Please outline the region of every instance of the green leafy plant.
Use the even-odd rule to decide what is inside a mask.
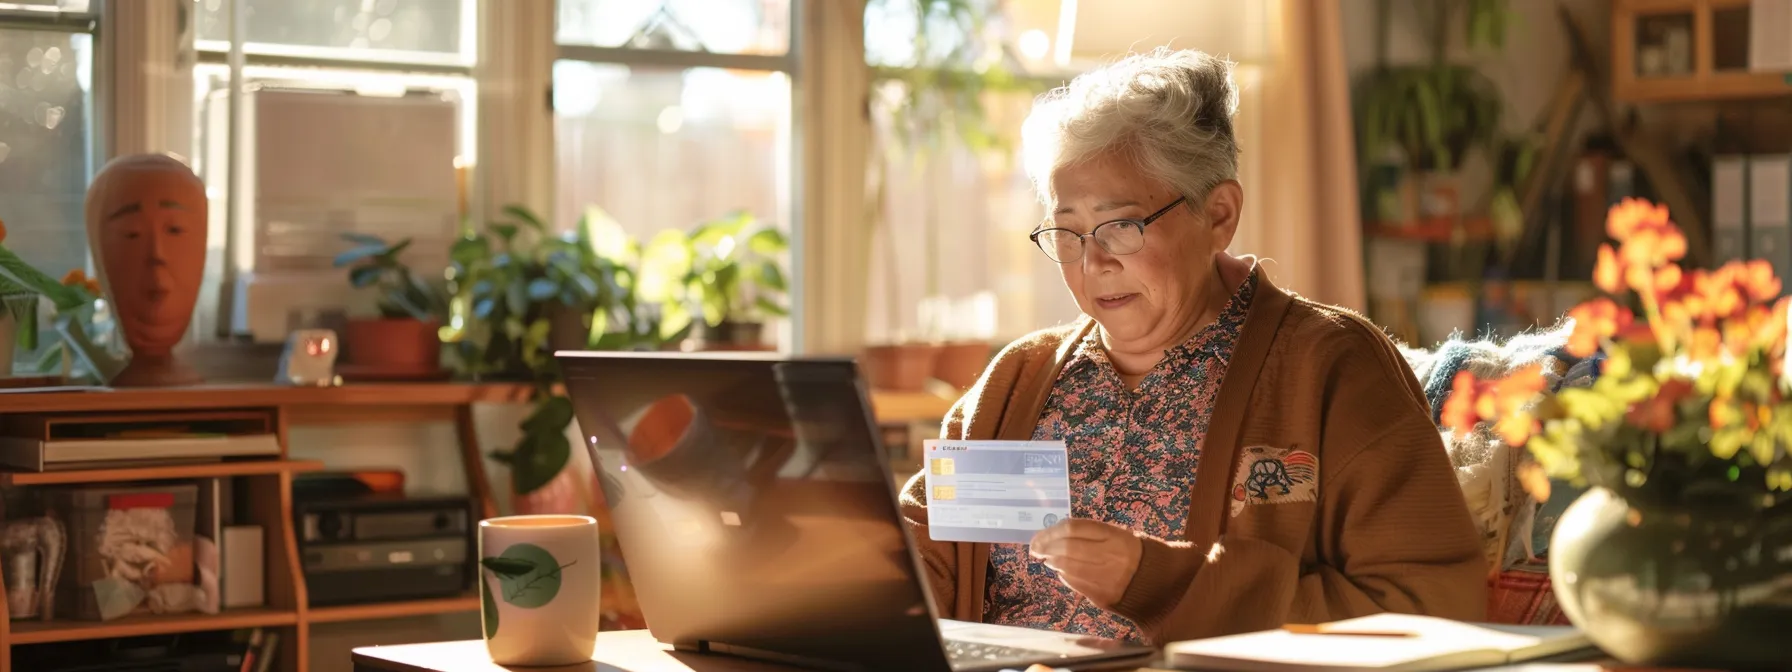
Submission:
[[[726,321],[747,322],[789,314],[781,301],[788,288],[781,260],[788,247],[787,237],[775,227],[760,223],[752,214],[742,211],[697,226],[690,231],[666,230],[655,236],[644,250],[641,263],[640,296],[662,306],[659,337],[674,341],[701,317],[702,323],[714,328]]]
[[[535,213],[515,205],[504,208],[506,218],[465,236],[452,246],[449,276],[454,291],[450,322],[445,341],[454,344],[462,372],[474,377],[525,378],[546,385],[558,380],[550,364],[554,347],[620,347],[638,344],[642,330],[632,313],[634,273],[618,255],[628,255],[629,243],[620,243],[621,252],[603,246],[614,245],[615,234],[598,230],[602,223],[588,215],[575,230],[555,235]]]
[[[337,255],[333,264],[339,268],[347,268],[351,285],[358,289],[376,287],[380,294],[377,305],[383,318],[409,318],[426,322],[443,320],[448,311],[448,297],[442,285],[419,276],[400,260],[400,254],[413,243],[409,238],[390,243],[378,236],[349,232],[342,237],[355,246]]]
[[[572,452],[565,432],[573,419],[571,404],[556,387],[563,380],[551,354],[557,349],[629,349],[658,347],[656,324],[635,291],[636,275],[629,264],[639,254],[637,245],[599,210],[589,210],[574,230],[556,236],[536,214],[514,204],[504,209],[505,219],[468,234],[453,245],[448,275],[453,292],[449,322],[441,331],[461,373],[470,377],[527,380],[535,387],[535,406],[519,426],[523,432],[515,445],[490,455],[510,468],[513,493],[528,494],[546,485],[564,469]]]
[[[0,302],[16,321],[17,345],[26,350],[39,350],[40,344],[39,308],[42,300],[49,300],[54,316],[53,328],[60,337],[59,347],[43,349],[34,367],[40,372],[54,371],[62,367],[65,357],[72,357],[79,366],[75,378],[92,377],[101,382],[108,380],[122,368],[124,362],[95,342],[91,334],[100,322],[95,305],[102,293],[98,283],[90,279],[79,269],[73,270],[60,281],[40,271],[4,245],[7,231],[4,223],[0,223]],[[11,357],[15,353],[0,353],[4,357]]]
[[[1414,170],[1446,172],[1458,170],[1473,148],[1493,149],[1499,133],[1504,100],[1491,80],[1471,66],[1440,64],[1383,67],[1364,74],[1356,85],[1358,138],[1366,161],[1379,157],[1388,147],[1398,148]]]

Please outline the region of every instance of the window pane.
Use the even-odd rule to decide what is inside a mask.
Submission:
[[[748,72],[703,68],[680,70],[560,61],[554,71],[558,176],[557,215],[569,227],[589,205],[603,208],[631,233],[644,239],[667,227],[680,229],[742,209],[788,229],[790,82],[781,72]]]
[[[76,12],[87,12],[90,8],[90,0],[0,0],[0,10],[51,11]]]
[[[83,210],[86,186],[91,171],[88,128],[91,85],[92,37],[85,34],[0,29],[0,219],[8,228],[4,245],[52,276],[86,266],[87,249]]]
[[[338,50],[371,50],[376,52],[412,52],[455,55],[457,60],[469,60],[474,46],[469,39],[463,39],[463,25],[470,25],[471,3],[467,0],[238,0],[246,13],[247,44],[302,48],[314,54]],[[226,41],[230,38],[228,0],[198,0],[197,33],[199,40]],[[392,58],[390,53],[369,58]]]
[[[790,0],[558,0],[557,42],[564,44],[661,49],[737,54],[782,55],[788,52]]]
[[[999,56],[999,50],[989,48],[990,26],[980,25],[974,18],[992,14],[993,10],[986,6],[990,0],[970,0],[962,4],[968,9],[954,12],[950,3],[935,3],[924,17],[917,0],[868,0],[864,14],[866,60],[869,65],[891,67],[912,67],[923,64],[947,64],[971,65],[981,60]],[[916,51],[917,30],[924,18],[927,25],[927,52],[924,59]]]

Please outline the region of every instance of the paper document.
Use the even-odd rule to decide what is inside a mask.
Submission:
[[[1028,544],[1034,533],[1069,517],[1071,511],[1066,444],[1062,441],[979,441],[927,440],[924,444],[926,497],[930,538],[936,541],[953,541]]]

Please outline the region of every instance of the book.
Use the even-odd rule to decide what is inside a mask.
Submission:
[[[195,435],[157,438],[41,439],[17,437],[0,437],[0,466],[36,472],[81,466],[90,467],[100,463],[139,460],[165,460],[279,455],[280,447],[275,434],[245,434],[241,435]]]
[[[1374,671],[1425,672],[1504,665],[1559,656],[1593,648],[1589,640],[1575,628],[1562,626],[1519,626],[1462,622],[1426,616],[1387,613],[1313,626],[1289,626],[1281,629],[1170,643],[1164,650],[1165,662],[1173,668],[1238,672],[1274,672],[1304,670],[1335,672],[1361,672]]]

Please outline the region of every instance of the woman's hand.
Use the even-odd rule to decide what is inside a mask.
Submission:
[[[1035,534],[1030,543],[1030,553],[1056,572],[1067,586],[1105,608],[1119,602],[1139,565],[1142,544],[1131,530],[1108,523],[1085,519],[1067,519]]]

